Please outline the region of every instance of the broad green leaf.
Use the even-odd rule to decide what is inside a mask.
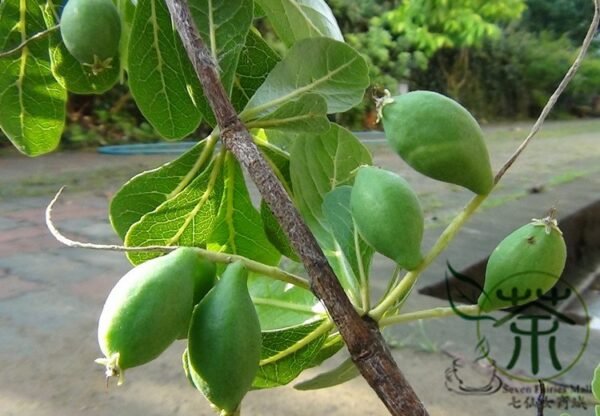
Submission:
[[[261,363],[252,388],[272,388],[287,384],[293,380],[304,370],[309,367],[313,359],[318,353],[328,335],[327,331],[321,334],[319,330],[324,321],[320,320],[313,323],[271,331],[262,331],[262,346]]]
[[[197,128],[201,120],[201,113],[197,106],[200,100],[204,100],[198,80],[184,50],[177,32],[173,28],[170,15],[163,0],[139,0],[131,29],[128,50],[128,73],[130,90],[138,106],[145,117],[162,136],[168,139],[179,139],[185,137]]]
[[[228,94],[231,92],[240,55],[253,19],[253,0],[191,0],[189,3],[191,11],[199,31],[206,45],[209,49],[214,59],[218,63],[221,80]],[[212,126],[216,126],[216,119],[207,101],[203,99],[197,102],[206,122]]]
[[[265,234],[260,215],[252,204],[241,167],[229,151],[225,157],[224,170],[224,189],[213,228],[206,245],[210,250],[240,255],[255,260],[265,264],[274,265],[279,262],[280,254],[270,242]]]
[[[111,68],[106,69],[98,74],[94,74],[89,67],[84,66],[70,54],[63,43],[59,32],[56,31],[49,36],[50,48],[49,47],[52,73],[61,85],[69,91],[78,94],[101,94],[113,87],[119,78],[120,70],[120,64],[118,59],[111,64]],[[57,20],[55,16],[56,2],[48,0],[47,1],[43,11],[47,27],[52,27],[57,24]]]
[[[335,188],[352,183],[355,169],[362,165],[372,163],[371,155],[367,149],[352,133],[338,125],[332,124],[330,129],[326,133],[319,135],[297,135],[291,151],[290,167],[294,198],[299,209],[318,241],[343,287],[355,301],[359,299],[358,292],[358,281],[340,246],[329,229],[322,206],[325,195]]]
[[[343,340],[339,333],[334,333],[329,336],[322,346],[318,354],[316,354],[311,363],[310,368],[315,367],[321,365],[325,361],[333,356],[341,350],[345,345]]]
[[[322,316],[325,312],[324,307],[310,291],[295,286],[272,278],[254,274],[250,274],[248,286],[260,320],[262,330],[273,330],[295,326],[314,321],[318,316]]]
[[[177,159],[150,171],[140,173],[123,185],[119,191],[112,198],[109,211],[111,224],[120,238],[124,240],[129,228],[146,214],[152,212],[160,205],[180,192],[195,178],[200,174],[207,163],[200,163],[199,158],[201,153],[205,148],[205,141],[198,144]]]
[[[355,378],[361,374],[352,360],[348,358],[332,370],[322,373],[310,379],[295,385],[294,388],[298,390],[313,390],[327,388],[342,384]]]
[[[65,122],[66,91],[57,81],[52,74],[48,49],[49,43],[47,38],[41,38],[29,43],[14,54],[0,59],[0,127],[17,149],[28,156],[36,156],[52,151],[58,146]],[[32,36],[47,29],[39,0],[1,0],[0,5],[0,51],[7,51],[13,49]]]
[[[226,91],[230,93],[238,64],[238,60],[253,19],[253,0],[189,0],[189,6],[201,36],[205,42],[215,60],[219,66],[221,81]]]
[[[248,128],[258,128],[280,130],[288,132],[308,132],[321,133],[329,129],[329,121],[327,117],[327,104],[325,100],[321,95],[315,94],[308,94],[301,96],[298,100],[287,102],[273,112],[257,119],[247,125]]]
[[[287,236],[283,230],[269,207],[265,201],[261,199],[260,208],[260,212],[266,236],[274,247],[283,255],[294,261],[299,262],[300,258],[299,257],[293,248]]]
[[[324,0],[257,0],[257,2],[265,13],[277,34],[288,47],[301,39],[315,37],[327,37],[343,41],[343,37],[339,28],[336,20],[331,10]]]
[[[298,42],[290,49],[284,59],[275,66],[267,78],[248,103],[246,109],[242,112],[241,117],[244,121],[249,121],[272,112],[283,105],[311,93],[320,95],[326,100],[328,113],[343,112],[357,105],[363,98],[364,93],[369,84],[368,68],[365,61],[356,50],[345,44],[328,38],[309,38]]]
[[[241,111],[263,82],[276,64],[280,59],[276,52],[266,43],[256,29],[252,28],[249,32],[246,38],[246,42],[240,54],[233,87],[231,99],[236,111]]]
[[[374,250],[359,236],[354,224],[350,209],[350,199],[352,188],[351,186],[342,186],[333,190],[326,195],[324,199],[322,209],[330,230],[337,241],[344,255],[352,268],[353,272],[355,276],[360,276],[359,259],[366,277],[368,274]],[[358,241],[358,254],[356,248],[356,241]]]
[[[161,204],[153,211],[146,214],[136,223],[129,228],[125,238],[125,246],[146,246],[151,245],[200,247],[205,246],[214,226],[223,191],[222,162],[223,157],[219,157],[213,162],[183,190]],[[157,253],[128,253],[128,257],[133,264],[139,264],[158,255]]]
[[[591,385],[592,391],[592,392],[595,398],[600,401],[600,364],[595,368],[594,375]]]

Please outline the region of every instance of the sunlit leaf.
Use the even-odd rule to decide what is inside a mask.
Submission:
[[[323,325],[323,321],[316,322],[283,329],[268,331],[263,331],[262,336],[263,347],[261,357],[261,364],[252,388],[272,388],[287,384],[293,380],[304,370],[308,368],[319,351],[327,337],[327,333],[320,333],[319,328]]]
[[[250,274],[248,286],[260,320],[262,330],[268,330],[281,329],[314,321],[319,315],[323,315],[325,311],[322,305],[310,291],[267,277],[254,274]]]
[[[343,41],[343,37],[333,14],[326,2],[322,0],[256,0],[270,21],[277,35],[289,46],[301,39],[313,37],[327,37]]]
[[[125,238],[125,245],[130,246],[146,246],[151,245],[174,246],[193,246],[200,247],[205,246],[215,224],[218,209],[220,205],[223,189],[222,158],[218,158],[181,191],[161,204],[154,210],[142,216],[140,220],[129,228]],[[131,263],[137,264],[157,256],[157,253],[127,253]]]
[[[48,52],[49,42],[47,37],[37,39],[29,43],[14,54],[0,59],[0,128],[19,151],[29,156],[37,156],[54,150],[58,145],[64,126],[65,119],[66,91],[53,76]],[[0,51],[9,51],[21,44],[25,40],[45,30],[46,26],[39,1],[33,0],[3,0],[0,4]]]
[[[223,176],[224,180],[224,189],[212,230],[206,246],[211,250],[236,254],[270,265],[277,264],[280,258],[280,254],[270,242],[265,234],[259,212],[253,207],[241,168],[231,153],[226,153]]]
[[[130,227],[141,219],[143,215],[154,211],[157,207],[183,190],[202,170],[207,163],[198,164],[198,159],[205,146],[204,141],[195,146],[177,159],[150,171],[142,172],[127,182],[122,187],[112,198],[109,211],[111,224],[121,239],[124,239]]]
[[[278,108],[307,94],[319,94],[326,100],[328,113],[342,112],[352,108],[362,100],[365,90],[369,84],[368,68],[364,60],[357,51],[345,44],[328,38],[309,38],[296,43],[288,52],[284,59],[276,65],[261,86],[250,100],[241,116],[246,122],[274,111]]]
[[[168,139],[179,139],[185,137],[197,128],[202,118],[197,101],[204,100],[198,79],[188,59],[178,34],[173,28],[170,15],[163,0],[139,0],[135,13],[130,35],[130,41],[128,47],[128,76],[131,93],[144,116],[162,136]]]

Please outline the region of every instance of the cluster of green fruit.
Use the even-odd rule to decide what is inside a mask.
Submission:
[[[247,270],[240,261],[229,265],[217,281],[215,265],[199,257],[197,251],[191,248],[180,248],[170,253],[148,261],[136,267],[122,277],[109,294],[99,320],[98,337],[100,347],[105,357],[95,361],[105,366],[107,377],[118,376],[121,385],[125,369],[142,365],[155,359],[177,339],[187,338],[188,346],[183,358],[186,374],[192,385],[202,392],[215,408],[227,415],[234,413],[249,389],[258,370],[262,344],[261,330],[257,314],[249,294],[247,284]]]
[[[117,57],[121,35],[121,19],[118,11],[112,0],[69,0],[63,9],[60,22],[62,39],[67,49],[80,63],[90,67],[93,72],[97,74],[111,67],[111,64]]]
[[[380,104],[380,113],[388,143],[412,168],[431,178],[462,186],[480,195],[487,195],[494,188],[494,179],[488,153],[480,126],[468,111],[458,103],[442,95],[427,91],[417,91],[396,97],[384,97]],[[360,234],[375,250],[393,260],[400,266],[410,271],[417,269],[424,263],[421,248],[424,226],[423,212],[417,196],[405,179],[395,173],[374,167],[364,166],[357,173],[351,197],[352,214]],[[488,262],[483,292],[478,302],[482,311],[523,304],[533,301],[553,287],[562,273],[566,259],[566,246],[554,219],[536,220],[513,232],[495,249]]]

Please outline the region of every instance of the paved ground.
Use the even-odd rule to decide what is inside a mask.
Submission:
[[[127,179],[140,171],[170,160],[170,156],[108,156],[90,152],[62,152],[35,159],[27,159],[11,151],[3,151],[0,155],[0,369],[0,415],[26,416],[67,415],[212,415],[202,398],[189,388],[178,364],[183,345],[177,344],[155,362],[130,372],[128,382],[121,388],[105,388],[101,368],[92,361],[99,353],[96,341],[96,324],[106,293],[130,266],[121,254],[64,248],[50,236],[43,223],[43,209],[62,184],[69,186],[55,211],[55,221],[64,232],[78,240],[98,242],[118,242],[107,221],[107,204],[112,193]],[[482,259],[504,235],[533,216],[540,216],[554,204],[564,215],[598,199],[600,186],[600,121],[550,123],[542,137],[535,141],[488,202],[484,211],[470,222],[452,248],[423,278],[422,286],[439,281],[443,277],[445,260],[450,259],[456,268],[464,268]],[[454,317],[443,321],[394,329],[387,333],[400,348],[394,349],[397,359],[432,415],[534,415],[534,409],[527,409],[526,394],[514,394],[504,390],[490,396],[463,396],[449,391],[444,384],[444,371],[452,365],[452,356],[462,356],[468,362],[474,359],[473,351],[476,341],[473,326]],[[257,392],[250,395],[244,408],[247,415],[382,415],[386,412],[362,380],[358,379],[339,387],[315,393],[298,392],[290,388],[282,388],[274,392]],[[376,163],[403,173],[419,192],[426,208],[428,229],[425,246],[432,243],[444,224],[470,197],[466,192],[422,177],[412,172],[380,144],[375,144]],[[498,126],[487,130],[494,167],[500,166],[526,133],[524,125]],[[563,381],[575,384],[588,383],[594,362],[600,361],[598,336],[592,333],[592,341],[580,363]],[[375,264],[374,286],[380,291],[391,271],[390,264],[380,259]],[[466,365],[462,371],[473,385],[486,382],[490,375],[479,367]],[[415,309],[447,305],[444,301],[416,294],[407,307]],[[574,415],[591,414],[590,409],[570,412]],[[534,188],[542,193],[529,194]]]

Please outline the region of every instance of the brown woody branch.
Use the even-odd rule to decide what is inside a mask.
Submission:
[[[427,412],[396,364],[375,322],[367,317],[363,318],[357,313],[342,288],[321,249],[281,184],[260,153],[247,129],[239,119],[221,83],[216,63],[200,37],[185,0],[166,0],[173,21],[202,85],[204,93],[216,117],[221,133],[223,143],[246,169],[263,197],[278,220],[302,260],[311,280],[311,289],[326,307],[344,340],[352,358],[363,376],[375,391],[392,415],[426,416]]]

